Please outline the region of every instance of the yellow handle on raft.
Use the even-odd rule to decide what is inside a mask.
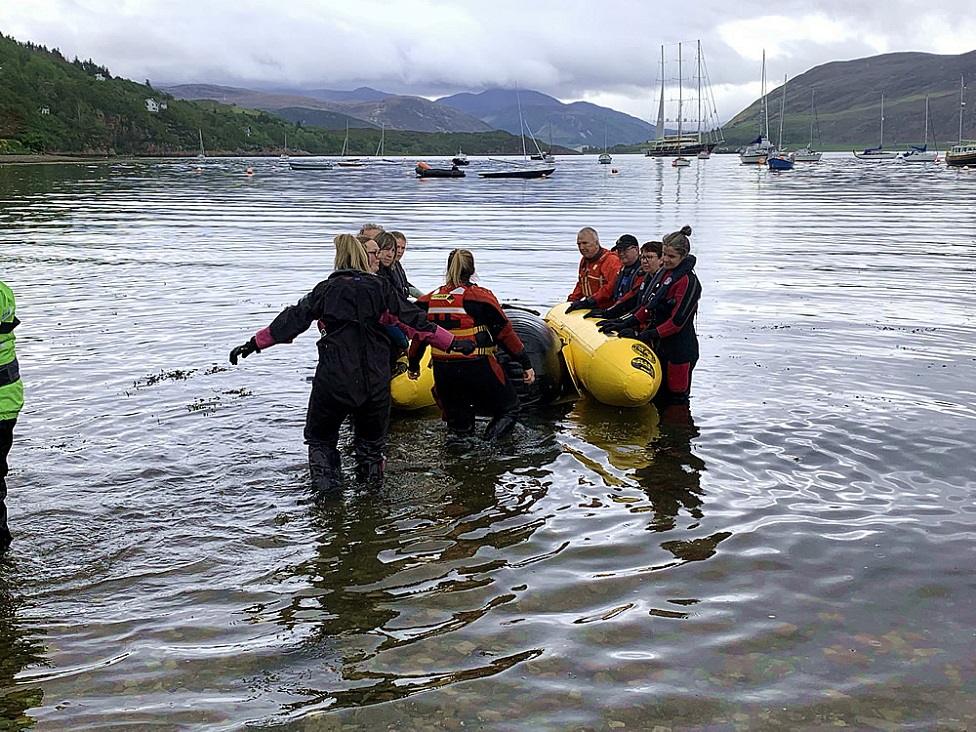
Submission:
[[[562,351],[567,366],[574,380],[599,401],[612,406],[633,407],[646,404],[653,398],[660,386],[662,378],[660,362],[650,347],[637,340],[605,335],[599,331],[596,320],[583,318],[583,311],[566,312],[569,303],[562,303],[553,307],[544,318],[547,324],[564,343]]]
[[[393,407],[402,410],[415,410],[433,406],[435,402],[432,392],[434,380],[431,364],[431,349],[427,348],[421,360],[420,375],[417,380],[411,380],[405,371],[394,376],[391,382],[391,395]],[[406,366],[406,356],[399,360]]]

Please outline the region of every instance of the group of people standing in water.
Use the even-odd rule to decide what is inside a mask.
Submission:
[[[585,227],[577,234],[577,245],[582,257],[577,285],[569,297],[567,312],[585,309],[584,318],[597,318],[601,332],[640,340],[652,348],[662,365],[662,384],[654,401],[663,404],[688,401],[692,372],[699,358],[699,346],[694,324],[701,292],[701,285],[694,271],[696,257],[690,253],[692,228],[687,225],[665,236],[662,241],[648,241],[641,245],[631,233],[620,236],[610,251],[601,246],[598,234],[593,228]]]
[[[536,377],[530,358],[494,293],[471,282],[475,274],[474,255],[466,249],[453,249],[448,256],[445,284],[425,295],[411,285],[402,267],[406,236],[369,223],[355,236],[346,233],[335,237],[334,272],[229,355],[231,363],[277,344],[289,342],[317,322],[322,336],[318,342],[319,357],[308,405],[304,432],[313,487],[320,496],[335,495],[342,483],[339,431],[344,419],[351,418],[357,479],[373,485],[382,481],[391,403],[390,383],[397,358],[406,350],[408,378],[418,378],[423,352],[430,347],[435,397],[448,430],[449,441],[464,443],[474,435],[477,414],[491,417],[482,439],[493,442],[511,432],[519,416],[519,400],[514,385],[495,355],[500,347],[519,368],[520,379],[531,385]],[[576,237],[582,259],[569,310],[587,309],[586,317],[598,317],[603,332],[640,339],[656,348],[664,369],[663,399],[687,399],[698,350],[693,322],[701,289],[693,270],[695,258],[689,254],[690,227],[639,247],[636,237],[624,234],[610,251],[600,246],[597,232],[587,226]]]

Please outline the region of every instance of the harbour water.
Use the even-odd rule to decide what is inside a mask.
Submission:
[[[548,181],[507,181],[467,179],[417,181],[410,164],[362,170],[292,171],[280,160],[144,161],[0,168],[0,275],[19,295],[18,349],[28,402],[16,429],[8,503],[16,543],[0,564],[0,728],[81,729],[534,729],[976,729],[976,471],[976,334],[976,171],[870,163],[830,154],[822,162],[779,174],[740,166],[735,156],[717,156],[677,172],[664,161],[618,155],[615,175],[592,157],[565,159]],[[591,224],[609,245],[624,231],[646,241],[690,223],[704,292],[697,323],[702,347],[690,410],[617,410],[585,401],[529,417],[509,445],[460,456],[445,450],[436,412],[397,418],[392,429],[387,484],[374,493],[350,484],[341,502],[322,507],[309,502],[301,431],[315,352],[313,333],[229,367],[225,354],[330,272],[332,237],[368,221],[407,232],[407,274],[422,290],[438,286],[450,248],[473,249],[481,282],[505,300],[544,311],[572,290],[578,259],[574,233]]]

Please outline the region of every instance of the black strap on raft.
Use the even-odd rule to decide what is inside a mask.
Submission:
[[[16,357],[13,361],[0,367],[0,388],[10,385],[20,379],[19,365]]]
[[[8,322],[0,322],[0,335],[10,334],[21,322],[15,316],[13,320]]]

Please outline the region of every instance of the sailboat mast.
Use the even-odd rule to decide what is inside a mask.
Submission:
[[[661,47],[661,90],[658,113],[656,135],[657,139],[663,139],[665,135],[665,121],[664,117],[665,113],[664,109],[665,101],[665,49],[663,44]]]
[[[965,84],[964,83],[964,76],[961,75],[960,80],[960,102],[959,125],[959,144],[962,144],[963,132],[963,123],[965,102],[964,97]]]
[[[928,138],[929,116],[929,98],[927,94],[925,101],[925,128],[924,133],[923,146],[927,144]]]
[[[813,149],[812,141],[814,128],[815,103],[814,98],[815,93],[815,89],[811,87],[811,111],[810,124],[809,141],[807,147],[809,151]]]
[[[766,74],[765,49],[763,49],[762,56],[761,91],[762,98],[761,123],[761,136],[768,140],[769,136],[769,126],[768,105],[766,97]]]
[[[778,148],[781,152],[783,149],[783,134],[784,128],[785,106],[786,95],[787,75],[784,73],[783,95],[782,93],[780,119]]]
[[[699,39],[697,42],[697,56],[698,78],[698,91],[697,95],[698,117],[698,131],[697,133],[698,141],[699,146],[702,142],[701,125],[701,114],[702,110],[701,105],[701,76],[702,72],[701,57],[701,43]]]
[[[678,46],[678,59],[679,81],[678,110],[678,153],[680,157],[682,144],[681,140],[682,130],[682,119],[683,113],[682,109],[683,103],[682,89],[683,85],[682,68],[682,45],[679,41]]]
[[[524,123],[521,109],[519,91],[516,85],[516,95],[518,112],[520,120],[520,130],[523,153],[523,159],[527,159],[527,155],[524,132]]]
[[[884,119],[884,94],[882,91],[881,100],[881,120],[880,137],[879,148],[883,148]]]

